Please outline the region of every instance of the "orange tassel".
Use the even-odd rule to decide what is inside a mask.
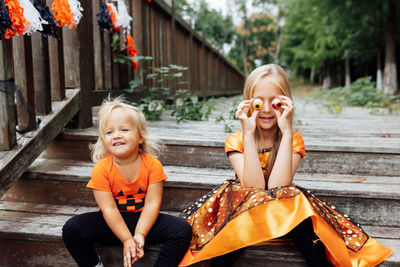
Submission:
[[[111,6],[107,3],[105,3],[109,12],[110,18],[113,25],[112,29],[118,32],[119,32],[120,28],[121,28],[120,26],[116,26],[117,22],[116,15],[113,10]]]
[[[23,13],[23,9],[20,5],[20,2],[15,0],[5,0],[5,4],[8,8],[9,9],[9,13],[12,24],[13,32],[11,29],[7,29],[3,38],[8,39],[16,35],[16,34],[21,35],[25,32],[26,28],[27,25],[31,24],[24,18]]]
[[[134,43],[134,40],[131,34],[127,34],[126,36],[127,48],[128,55],[129,57],[133,57],[137,56],[137,50]],[[137,61],[131,60],[132,65],[135,71],[136,69],[137,71],[138,65]]]
[[[52,4],[51,9],[55,18],[61,27],[65,26],[66,24],[71,30],[73,26],[74,27],[76,28],[76,24],[72,21],[74,21],[74,15],[71,11],[68,1],[69,0],[54,0]]]

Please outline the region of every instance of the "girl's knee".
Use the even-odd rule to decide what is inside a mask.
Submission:
[[[63,239],[77,235],[80,231],[80,223],[79,216],[75,216],[66,221],[62,229],[62,233]]]
[[[191,240],[192,236],[192,230],[191,226],[186,220],[179,218],[180,219],[180,223],[179,227],[182,237],[184,237],[186,239]]]

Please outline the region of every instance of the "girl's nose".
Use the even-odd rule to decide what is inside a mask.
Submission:
[[[264,101],[262,108],[262,111],[266,112],[270,112],[272,109],[271,103],[268,101]]]

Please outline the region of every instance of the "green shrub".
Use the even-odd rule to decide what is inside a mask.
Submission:
[[[375,82],[373,82],[371,76],[359,78],[349,86],[345,87],[337,87],[322,93],[314,98],[322,101],[324,105],[329,111],[336,112],[340,112],[344,106],[361,106],[368,109],[383,108],[388,108],[390,113],[399,109],[400,97],[398,96],[387,96],[382,92],[377,90]]]

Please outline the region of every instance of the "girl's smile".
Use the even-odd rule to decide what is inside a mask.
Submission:
[[[122,108],[115,108],[111,113],[105,125],[104,134],[104,144],[106,148],[108,153],[112,154],[114,158],[123,159],[127,159],[131,157],[136,159],[138,152],[140,143],[143,143],[143,139],[139,136],[139,132],[137,126],[133,123],[132,119],[126,111]]]

